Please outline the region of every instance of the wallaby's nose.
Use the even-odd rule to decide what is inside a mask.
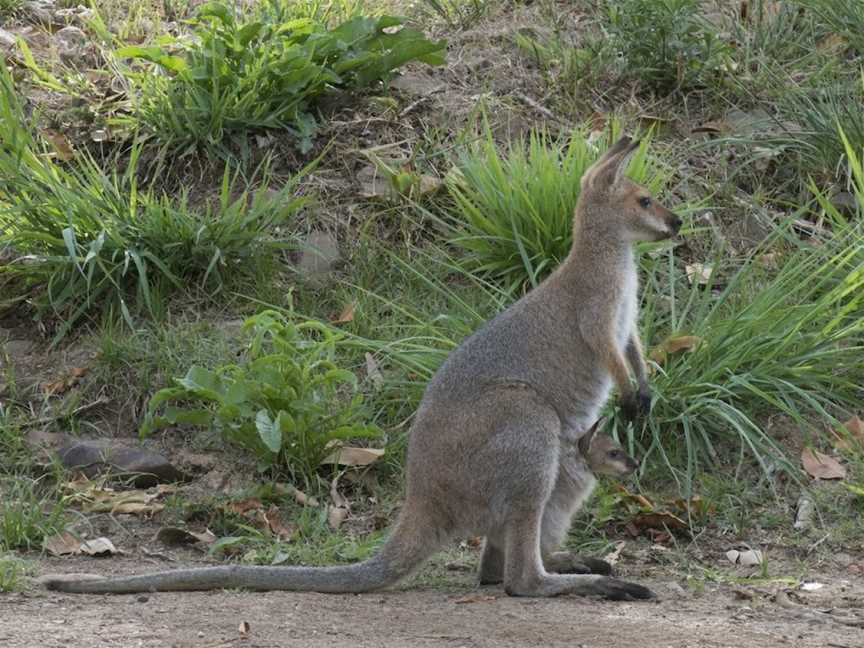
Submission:
[[[670,223],[670,226],[673,232],[673,233],[677,234],[682,226],[682,220],[678,216],[674,216]]]

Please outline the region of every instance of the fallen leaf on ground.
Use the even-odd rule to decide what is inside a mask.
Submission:
[[[379,367],[374,357],[374,356],[366,351],[365,356],[367,374],[373,385],[377,389],[381,389],[384,383],[384,379]]]
[[[857,446],[864,448],[864,421],[856,415],[847,421],[843,423],[844,433],[833,432],[835,439],[835,447],[844,450],[850,450]]]
[[[635,516],[632,521],[635,526],[640,529],[653,529],[662,531],[666,529],[688,529],[688,524],[674,514],[666,512],[651,512],[649,513],[642,513]]]
[[[712,266],[699,263],[685,265],[685,271],[689,282],[692,284],[696,283],[700,285],[705,285],[709,283],[713,270]]]
[[[621,553],[627,542],[622,540],[616,543],[615,548],[610,552],[603,556],[604,561],[611,565],[615,565],[620,559]]]
[[[331,528],[335,530],[338,529],[347,517],[349,512],[349,502],[338,490],[338,486],[339,474],[331,481],[330,491],[330,495],[333,505],[330,505],[328,511],[328,522]]]
[[[43,542],[43,548],[49,553],[55,556],[70,555],[74,555],[80,553],[81,540],[77,538],[68,532],[64,532],[57,535],[46,537]]]
[[[802,464],[806,472],[816,479],[844,479],[846,476],[846,469],[834,458],[809,448],[804,448],[801,457]]]
[[[225,509],[240,515],[245,515],[250,511],[263,510],[264,506],[261,500],[257,498],[249,498],[241,501],[230,502],[225,505]]]
[[[331,323],[335,324],[339,324],[351,322],[354,320],[355,310],[356,305],[352,302],[347,305],[338,315],[331,319]]]
[[[650,358],[659,364],[663,364],[667,360],[668,356],[681,352],[688,352],[692,351],[698,346],[701,341],[699,336],[678,336],[668,338],[651,352]]]
[[[116,491],[110,488],[102,487],[84,477],[68,482],[64,485],[65,489],[71,492],[70,501],[79,503],[85,512],[107,512],[115,514],[132,514],[145,515],[154,513],[165,509],[164,504],[154,501],[163,496],[178,491],[175,486],[162,484],[155,488],[146,490],[136,490]]]
[[[381,449],[354,447],[342,447],[327,457],[322,463],[354,467],[366,466],[372,464],[384,455],[385,450]]]
[[[317,499],[311,496],[291,485],[277,484],[277,491],[283,494],[290,494],[299,505],[306,506],[318,507],[319,503]]]
[[[216,541],[216,537],[211,531],[207,530],[202,533],[192,531],[176,527],[162,527],[157,533],[155,537],[156,540],[170,546],[183,545],[189,545],[199,543],[209,545]]]
[[[282,541],[289,541],[295,534],[297,530],[295,526],[290,524],[286,524],[282,519],[281,513],[279,509],[276,505],[271,505],[267,512],[263,514],[263,518],[266,523],[267,527],[276,538]]]
[[[46,129],[42,131],[43,137],[51,144],[60,160],[65,161],[69,161],[73,159],[75,155],[71,144],[69,140],[64,134],[52,129]]]
[[[653,510],[656,506],[647,498],[640,494],[630,493],[627,488],[620,484],[615,487],[621,496],[622,502],[635,504],[640,508],[648,510]]]
[[[763,560],[763,555],[761,551],[749,549],[743,551],[733,550],[726,551],[726,558],[734,564],[745,566],[753,566],[762,564]]]
[[[245,637],[249,634],[250,630],[250,624],[246,621],[242,621],[238,627],[238,631],[241,637]]]
[[[81,552],[96,557],[113,555],[119,552],[109,539],[104,537],[101,537],[83,542],[80,546]]]

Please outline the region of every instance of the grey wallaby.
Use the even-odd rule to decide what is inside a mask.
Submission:
[[[615,383],[623,414],[630,419],[650,412],[651,397],[637,329],[637,268],[632,247],[635,241],[657,241],[675,236],[682,221],[624,175],[627,160],[639,144],[623,136],[583,175],[579,201],[574,214],[572,250],[548,279],[484,325],[454,350],[429,382],[411,428],[407,454],[405,502],[395,527],[377,555],[354,565],[322,567],[215,566],[114,578],[51,576],[41,579],[48,588],[69,592],[116,593],[229,588],[329,592],[365,592],[394,585],[455,537],[486,536],[479,572],[484,583],[503,582],[506,593],[519,596],[597,595],[611,599],[645,599],[654,596],[648,588],[610,577],[609,564],[557,551],[584,496],[586,471],[567,470],[568,452],[591,428]],[[628,365],[635,375],[636,387],[632,386]]]

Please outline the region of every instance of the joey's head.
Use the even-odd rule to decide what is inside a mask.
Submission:
[[[592,473],[599,475],[605,475],[615,477],[624,477],[630,475],[639,467],[639,463],[625,452],[618,443],[608,436],[597,434],[599,420],[584,436],[579,439],[579,449]]]
[[[644,241],[659,241],[676,236],[683,222],[676,214],[659,203],[647,190],[624,175],[630,157],[638,148],[640,143],[625,136],[619,139],[584,174],[581,181],[581,192],[575,215],[574,230],[584,228],[588,231],[604,233],[629,242]]]

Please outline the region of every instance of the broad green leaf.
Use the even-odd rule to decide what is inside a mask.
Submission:
[[[277,421],[271,420],[267,411],[263,409],[258,411],[255,422],[257,431],[260,438],[266,447],[274,454],[278,454],[282,445],[282,433],[277,416]]]

